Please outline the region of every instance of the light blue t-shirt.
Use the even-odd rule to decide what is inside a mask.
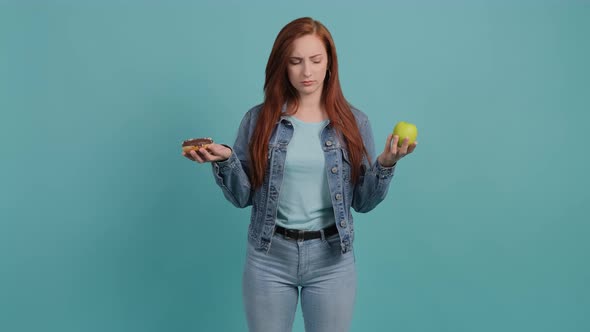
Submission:
[[[329,226],[335,222],[325,166],[325,159],[320,140],[321,132],[328,122],[328,120],[312,123],[304,122],[292,116],[288,118],[293,125],[294,133],[288,145],[284,169],[284,175],[279,196],[277,215],[277,224],[286,228],[305,230],[318,230]]]

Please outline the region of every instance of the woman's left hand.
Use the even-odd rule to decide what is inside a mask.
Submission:
[[[408,154],[412,153],[415,149],[418,142],[416,141],[410,145],[407,137],[404,139],[401,147],[398,147],[399,137],[398,135],[394,135],[390,133],[387,138],[385,148],[381,155],[379,155],[378,160],[379,164],[384,167],[392,167],[395,163]]]

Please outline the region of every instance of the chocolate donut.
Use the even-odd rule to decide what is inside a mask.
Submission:
[[[206,148],[208,145],[213,143],[213,140],[210,138],[191,138],[193,139],[184,140],[182,144],[182,148],[184,152],[188,153],[192,150],[197,150],[201,148]]]

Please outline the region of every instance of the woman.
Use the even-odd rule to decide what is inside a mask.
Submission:
[[[350,105],[343,96],[339,82],[337,55],[333,40],[329,32],[321,23],[310,18],[300,18],[289,23],[279,32],[267,63],[264,102],[248,111],[242,120],[234,146],[215,144],[182,155],[199,163],[211,162],[216,181],[229,201],[238,207],[253,206],[248,233],[248,251],[243,277],[243,299],[250,331],[291,331],[300,292],[306,331],[348,331],[351,322],[356,288],[355,260],[353,250],[354,226],[350,208],[360,212],[368,212],[384,199],[387,193],[396,162],[415,149],[416,143],[409,145],[406,138],[398,148],[398,137],[390,134],[386,139],[384,151],[375,159],[373,135],[367,116]]]

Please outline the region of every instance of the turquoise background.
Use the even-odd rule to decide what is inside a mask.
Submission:
[[[193,136],[211,136],[218,142],[232,144],[242,115],[261,100],[266,62],[278,30],[294,18],[309,15],[327,24],[338,48],[343,90],[349,101],[370,116],[379,152],[396,121],[417,123],[419,148],[399,164],[387,199],[369,214],[355,214],[357,229],[356,253],[359,276],[353,331],[494,331],[590,331],[589,202],[588,150],[585,141],[590,115],[590,4],[586,1],[470,1],[429,2],[417,1],[311,2],[231,2],[169,1],[0,1],[0,331],[22,331],[246,331],[241,301],[241,282],[249,209],[234,209],[215,184],[209,166],[189,162],[180,155],[180,141]],[[304,331],[300,310],[293,331]]]

